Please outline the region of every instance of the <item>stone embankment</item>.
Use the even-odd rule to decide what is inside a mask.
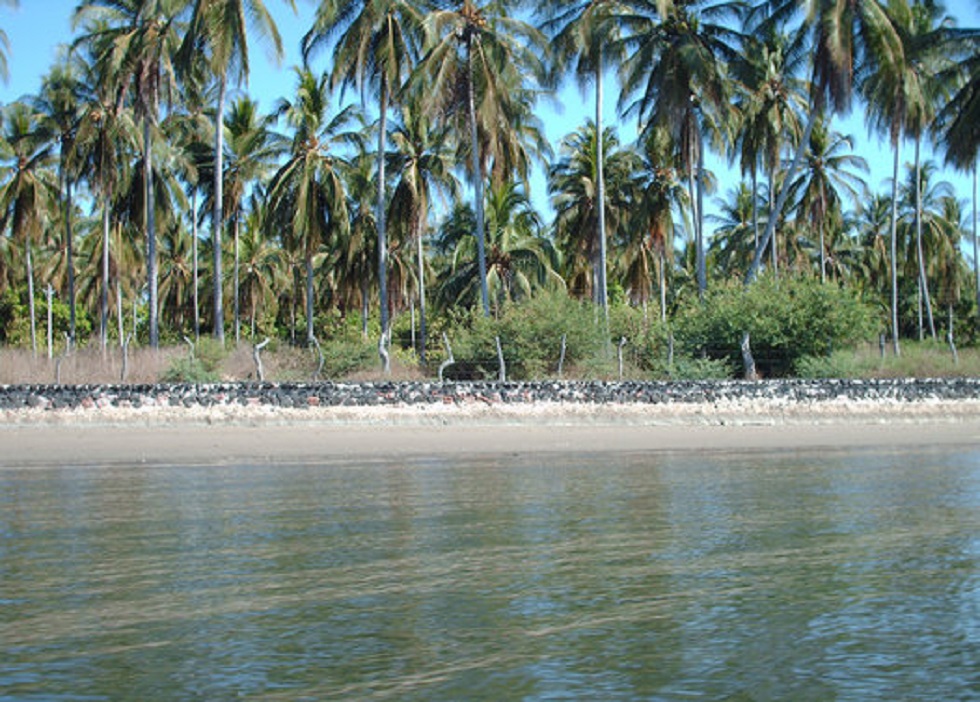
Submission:
[[[216,408],[253,407],[293,409],[339,407],[402,407],[432,405],[516,405],[542,403],[586,405],[700,405],[768,403],[811,405],[832,402],[910,404],[980,400],[980,378],[961,379],[813,380],[626,382],[478,382],[456,383],[418,382],[227,383],[194,385],[182,384],[132,385],[0,385],[0,411],[7,413],[23,410],[80,410],[102,408]]]

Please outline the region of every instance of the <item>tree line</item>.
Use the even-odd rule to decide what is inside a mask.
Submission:
[[[252,42],[261,38],[281,57],[284,41],[264,0],[86,0],[72,14],[73,39],[44,77],[37,93],[0,107],[0,342],[38,347],[39,306],[56,306],[58,322],[70,343],[122,344],[131,332],[152,347],[206,334],[258,341],[268,335],[314,345],[336,319],[358,318],[363,331],[390,345],[392,320],[409,312],[420,321],[415,350],[424,362],[431,320],[471,309],[492,318],[544,291],[594,303],[600,325],[615,303],[643,308],[667,325],[677,311],[722,282],[805,277],[843,288],[873,305],[897,355],[901,339],[961,331],[975,336],[978,307],[976,210],[939,177],[939,164],[920,158],[924,143],[954,168],[974,173],[980,141],[980,30],[960,27],[940,3],[929,0],[705,2],[701,0],[580,0],[530,3],[517,0],[317,0],[312,24],[298,40],[304,63],[292,69],[293,88],[266,114],[246,90]],[[866,181],[868,166],[834,122],[858,103],[870,128],[888,137],[893,165],[889,193],[874,193]],[[572,79],[594,96],[594,114],[556,146],[545,137],[540,106]],[[534,168],[544,169],[553,216],[535,209],[529,181]],[[720,184],[704,163],[709,152],[737,167],[741,182]],[[636,141],[622,144],[617,126],[636,123]],[[0,32],[0,72],[17,69],[8,63],[6,36]],[[602,114],[606,91],[619,95],[616,115]]]

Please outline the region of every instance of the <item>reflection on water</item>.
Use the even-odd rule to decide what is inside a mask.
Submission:
[[[980,698],[980,451],[946,449],[911,453],[565,455],[294,466],[63,468],[0,471],[0,699],[33,700],[263,699],[514,700],[598,699],[605,700],[927,700]]]

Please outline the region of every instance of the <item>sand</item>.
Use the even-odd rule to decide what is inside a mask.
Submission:
[[[603,405],[540,403],[525,405],[484,405],[365,408],[326,408],[287,410],[262,407],[108,409],[63,411],[27,410],[0,414],[0,466],[7,469],[51,465],[260,463],[501,453],[799,450],[825,450],[860,447],[904,447],[946,445],[980,446],[980,401],[896,403],[835,401],[815,403],[738,403],[703,405]]]

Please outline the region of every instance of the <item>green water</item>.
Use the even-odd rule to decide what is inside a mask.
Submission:
[[[491,458],[322,465],[0,469],[0,700],[980,700],[980,450],[925,449],[915,452],[497,456]]]

